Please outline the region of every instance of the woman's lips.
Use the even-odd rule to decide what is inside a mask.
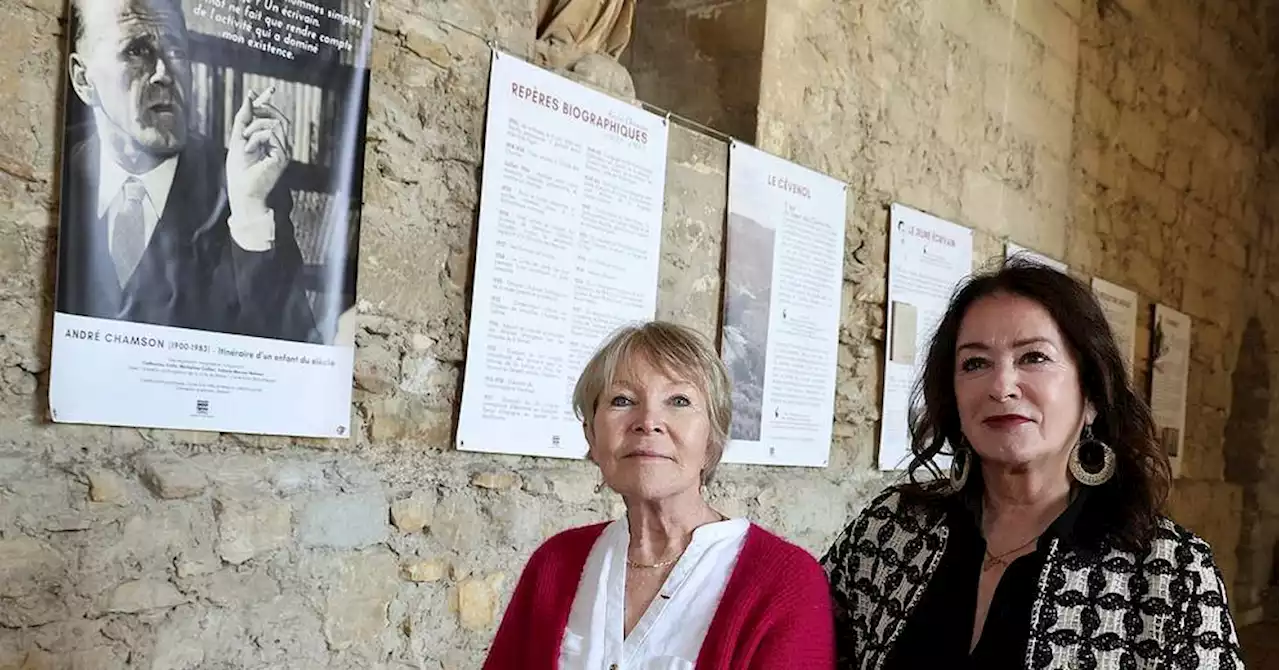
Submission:
[[[655,452],[645,451],[637,451],[627,454],[624,458],[654,459],[669,460],[673,460],[669,456]]]
[[[1030,422],[1030,419],[1019,415],[1000,415],[998,416],[989,417],[982,422],[988,426],[999,429],[1010,429]]]

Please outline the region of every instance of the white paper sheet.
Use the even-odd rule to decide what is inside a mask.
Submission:
[[[1035,251],[1012,242],[1006,242],[1006,258],[1010,258],[1016,254],[1021,254],[1030,260],[1055,269],[1066,274],[1068,268],[1067,264]]]
[[[1136,292],[1095,277],[1092,281],[1092,289],[1100,304],[1111,329],[1125,364],[1126,371],[1132,376],[1137,321],[1138,297]]]
[[[887,329],[886,342],[897,342],[914,337],[913,355],[904,358],[892,351],[885,358],[882,418],[878,463],[881,470],[903,470],[911,458],[908,419],[910,395],[923,367],[931,338],[956,286],[972,272],[973,235],[972,230],[895,203],[890,211],[890,226]],[[898,319],[894,312],[909,313],[916,323],[915,333],[895,332]]]
[[[497,51],[492,62],[475,273],[466,367],[457,438],[458,450],[579,458],[587,453],[581,425],[572,410],[571,393],[582,367],[610,332],[627,323],[651,320],[655,315],[667,144],[666,120]]]
[[[1152,333],[1151,404],[1158,437],[1168,456],[1175,476],[1179,475],[1185,440],[1185,421],[1191,335],[1191,321],[1187,315],[1157,303],[1154,310]]]
[[[733,383],[734,416],[724,462],[821,467],[828,463],[833,420],[843,269],[846,192],[844,183],[735,141],[730,144],[726,289],[722,353]]]
[[[350,437],[352,347],[321,345],[55,313],[53,355],[64,364],[52,366],[50,378],[50,412],[56,422],[336,438]]]

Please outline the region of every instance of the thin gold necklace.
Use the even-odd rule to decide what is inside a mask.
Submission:
[[[679,555],[675,558],[670,560],[652,564],[647,564],[641,563],[627,559],[626,562],[629,567],[639,569],[657,569],[669,567],[675,564],[679,561],[680,557]]]
[[[1012,562],[1007,557],[1025,548],[1040,538],[1041,534],[1045,531],[1041,532],[1015,548],[998,555],[993,555],[988,548],[983,549],[987,557],[983,562],[982,572],[990,571],[999,565],[1007,565]],[[1073,490],[1069,494],[1067,508],[1076,499],[1077,492]]]
[[[669,560],[651,564],[640,563],[627,558],[626,562],[629,567],[637,569],[659,569],[669,567],[678,563],[685,550],[683,550],[674,558]],[[729,518],[722,513],[716,511],[717,516],[719,517],[718,521],[723,521]]]
[[[998,565],[1007,565],[1011,562],[1005,558],[1025,548],[1037,540],[1039,536],[1037,535],[1026,542],[1011,550],[999,555],[992,555],[989,548],[984,550],[988,558],[984,561],[982,571],[986,572],[994,568]]]

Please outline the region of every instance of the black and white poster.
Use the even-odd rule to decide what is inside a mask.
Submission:
[[[357,256],[373,10],[370,0],[71,0],[61,172],[61,207],[50,394],[51,418],[61,422],[343,438],[349,434]]]

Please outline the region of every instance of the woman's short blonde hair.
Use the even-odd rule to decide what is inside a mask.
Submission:
[[[573,393],[574,411],[587,427],[592,425],[600,395],[615,382],[616,375],[637,360],[642,360],[656,367],[673,378],[689,382],[698,388],[706,398],[711,429],[708,447],[708,462],[702,473],[702,484],[709,483],[721,458],[728,439],[732,408],[731,387],[727,370],[709,341],[691,328],[664,321],[651,321],[643,324],[627,326],[615,331],[588,362],[578,380]]]

